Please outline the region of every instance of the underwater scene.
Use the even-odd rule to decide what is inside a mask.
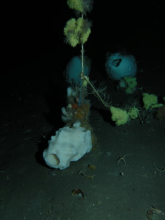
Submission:
[[[93,0],[65,0],[56,5],[44,2],[25,5],[5,5],[2,15],[6,18],[2,26],[3,40],[1,53],[0,88],[0,220],[6,220],[149,220],[163,220],[165,216],[165,94],[165,33],[164,4],[160,1],[146,5],[138,3],[127,3]]]

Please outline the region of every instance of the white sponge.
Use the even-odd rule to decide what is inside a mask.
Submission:
[[[71,161],[77,161],[92,149],[91,131],[89,130],[86,131],[84,127],[80,127],[80,122],[75,122],[72,128],[68,127],[64,127],[56,131],[56,135],[51,137],[51,139],[48,143],[48,147],[43,153],[43,157],[47,165],[51,167],[52,168],[57,168],[61,170],[65,169],[65,168],[69,167]]]

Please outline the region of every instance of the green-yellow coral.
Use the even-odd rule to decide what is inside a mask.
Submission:
[[[112,106],[110,107],[110,111],[112,115],[112,120],[115,121],[115,124],[118,125],[126,124],[127,123],[129,119],[129,115],[128,115],[127,111],[119,108],[116,108]]]
[[[158,99],[157,96],[153,94],[143,93],[143,100],[144,106],[142,107],[146,110],[150,109],[148,108],[152,108],[158,103]]]

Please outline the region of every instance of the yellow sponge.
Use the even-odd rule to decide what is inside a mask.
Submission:
[[[70,18],[72,19],[68,20],[64,29],[64,34],[66,37],[66,42],[70,44],[73,48],[74,47],[78,44],[83,44],[87,41],[89,36],[91,32],[90,25],[91,27],[91,23],[86,19],[84,19],[80,17],[76,20],[75,18]]]
[[[83,13],[84,9],[83,11],[83,1],[81,0],[68,0],[67,3],[69,7],[70,8],[78,11],[82,13]]]
[[[149,110],[147,109],[152,108],[152,106],[158,103],[158,99],[156,95],[153,94],[143,93],[143,100],[144,106],[142,107],[146,110]]]
[[[127,123],[129,119],[129,115],[128,115],[127,111],[119,108],[116,108],[112,106],[110,107],[110,111],[112,115],[112,120],[115,121],[115,124],[118,125],[126,124]]]

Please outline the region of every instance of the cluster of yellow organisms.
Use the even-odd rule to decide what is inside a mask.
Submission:
[[[115,124],[119,126],[120,125],[126,124],[130,119],[135,119],[137,118],[139,114],[139,110],[135,107],[129,109],[128,112],[126,110],[118,108],[111,106],[110,109],[110,111],[112,115],[111,119],[115,122]]]

